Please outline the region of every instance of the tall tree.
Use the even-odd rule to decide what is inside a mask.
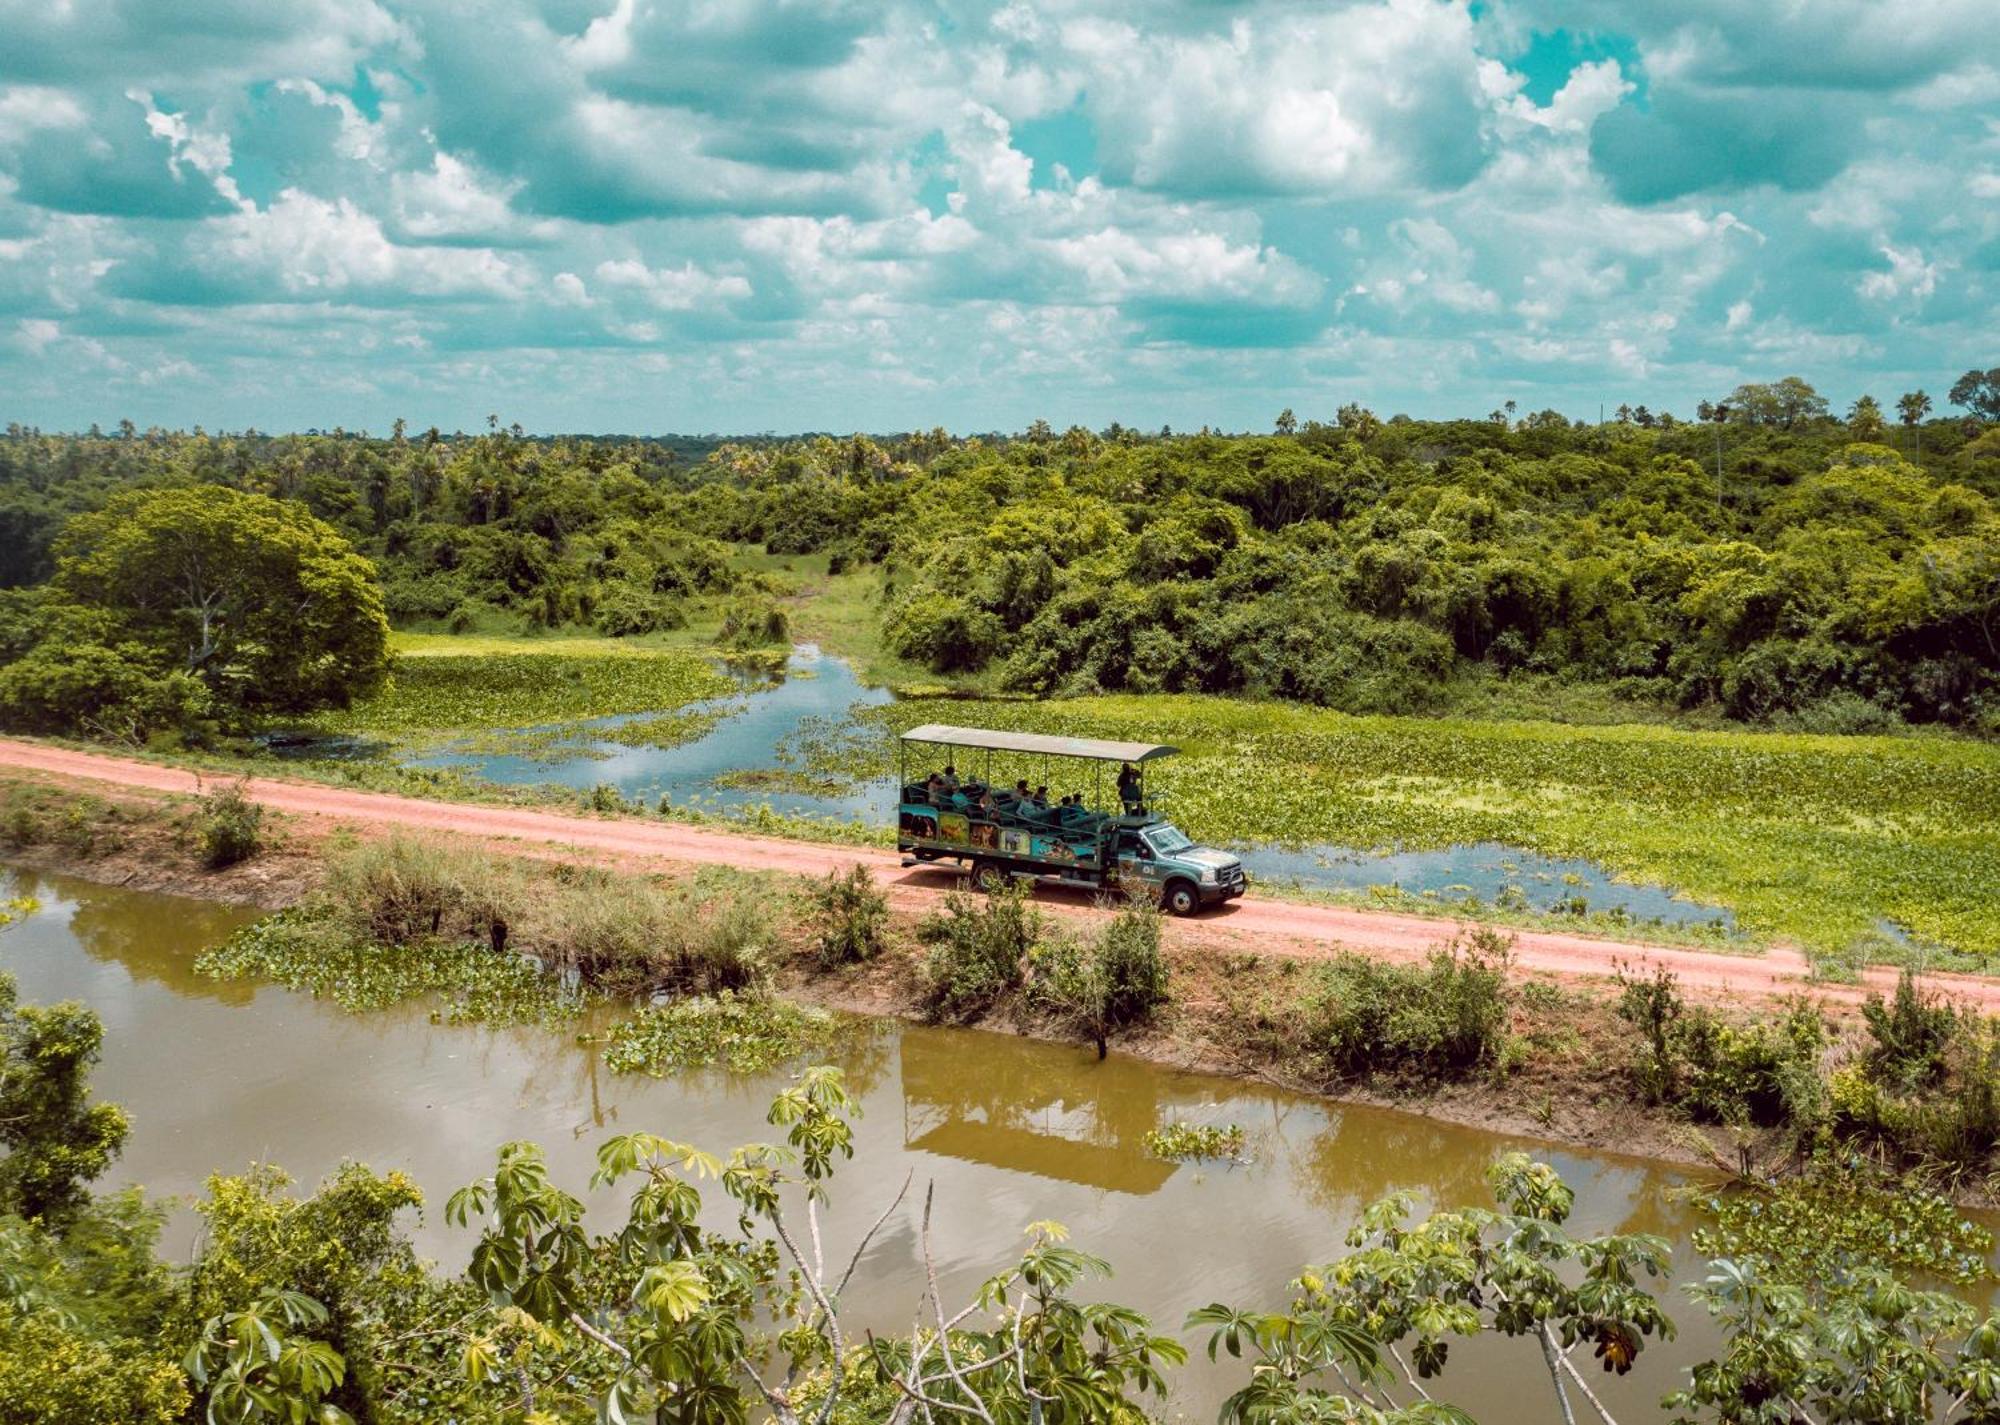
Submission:
[[[130,492],[70,521],[56,541],[57,569],[50,586],[51,602],[102,612],[116,622],[118,636],[167,654],[231,705],[292,710],[345,702],[377,685],[386,672],[388,627],[372,566],[336,530],[295,505],[218,486],[204,485]]]
[[[1952,404],[1966,408],[1986,420],[2000,420],[2000,366],[1985,371],[1969,370],[1956,381],[1948,393],[1948,398]]]
[[[1864,394],[1856,400],[1850,408],[1847,418],[1852,434],[1861,440],[1870,441],[1879,440],[1886,430],[1882,409],[1873,396]]]

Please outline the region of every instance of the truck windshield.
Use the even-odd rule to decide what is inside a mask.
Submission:
[[[1165,856],[1173,855],[1192,848],[1195,843],[1177,828],[1169,825],[1154,828],[1148,831],[1147,836],[1156,853]]]

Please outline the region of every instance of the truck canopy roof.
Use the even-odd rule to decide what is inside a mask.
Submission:
[[[1174,754],[1178,748],[1156,744],[965,728],[938,724],[927,724],[902,733],[902,742],[940,744],[957,747],[1137,763]]]

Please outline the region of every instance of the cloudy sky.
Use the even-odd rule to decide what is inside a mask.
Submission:
[[[96,421],[285,428],[480,425],[489,412],[538,430],[1014,429],[1030,421],[1265,428],[1280,406],[1323,417],[1348,400],[1419,415],[1482,414],[1506,400],[1594,417],[1599,401],[1688,409],[1740,381],[1800,373],[1837,399],[1944,388],[1969,365],[2000,365],[2000,36],[1991,0],[1320,0],[1010,0],[0,0],[0,418],[70,429]]]

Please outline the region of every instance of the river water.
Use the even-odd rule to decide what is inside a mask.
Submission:
[[[963,1300],[1017,1248],[1027,1222],[1055,1218],[1116,1270],[1101,1294],[1140,1308],[1177,1336],[1187,1310],[1214,1301],[1274,1308],[1301,1267],[1334,1259],[1362,1207],[1388,1191],[1412,1190],[1425,1205],[1486,1203],[1482,1172],[1498,1152],[1522,1146],[1552,1161],[1577,1191],[1577,1231],[1645,1230],[1674,1238],[1682,1280],[1698,1268],[1685,1246],[1689,1212],[1671,1196],[1680,1175],[1651,1162],[1526,1143],[1401,1112],[1331,1104],[1243,1081],[1169,1071],[1127,1058],[999,1034],[883,1024],[839,1053],[863,1104],[856,1161],[835,1180],[828,1252],[842,1256],[910,1172],[914,1191],[873,1245],[847,1301],[860,1324],[907,1328],[921,1279],[917,1230],[922,1189],[936,1184],[934,1239],[946,1296]],[[525,1137],[545,1146],[557,1181],[581,1196],[603,1137],[639,1127],[716,1150],[773,1136],[762,1114],[785,1075],[710,1071],[662,1080],[611,1075],[569,1029],[434,1026],[418,1005],[360,1017],[277,987],[211,983],[191,973],[193,956],[250,917],[239,909],[20,873],[12,888],[38,897],[41,909],[0,934],[0,962],[30,1002],[79,998],[103,1016],[107,1040],[94,1091],[127,1107],[135,1127],[106,1184],[142,1183],[153,1195],[194,1196],[208,1173],[273,1161],[310,1184],[347,1158],[412,1174],[432,1205],[414,1232],[424,1251],[457,1270],[471,1240],[443,1223],[444,1197],[491,1168],[498,1144]],[[1491,1339],[1455,1346],[1444,1392],[1486,1425],[1539,1425],[1555,1417],[1539,1355],[1530,1344]],[[1628,1423],[1658,1418],[1653,1404],[1713,1342],[1696,1307],[1676,1298],[1677,1343],[1649,1346],[1631,1376],[1592,1382]],[[1145,1154],[1143,1134],[1170,1119],[1245,1126],[1252,1163],[1238,1167],[1166,1164]],[[1168,1417],[1206,1421],[1241,1378],[1207,1363],[1194,1338]],[[183,1260],[192,1241],[192,1213],[175,1214],[165,1250]]]

